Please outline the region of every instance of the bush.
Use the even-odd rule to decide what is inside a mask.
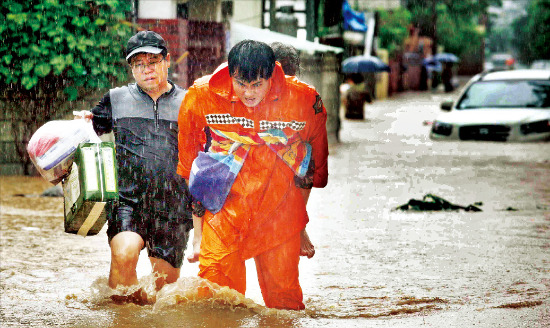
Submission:
[[[398,52],[401,51],[405,40],[408,36],[408,32],[407,28],[410,24],[411,20],[411,15],[409,11],[403,8],[391,11],[381,10],[379,20],[379,33],[380,47],[389,51],[391,58]]]
[[[60,110],[67,101],[78,101],[91,92],[110,87],[116,82],[126,78],[127,70],[123,55],[124,46],[132,31],[130,27],[123,22],[130,10],[131,1],[122,0],[3,0],[0,7],[3,18],[0,22],[0,33],[2,41],[0,45],[0,87],[4,121],[11,125],[18,153],[25,166],[24,173],[29,174],[26,166],[29,162],[25,147],[33,132],[46,122],[62,115]]]

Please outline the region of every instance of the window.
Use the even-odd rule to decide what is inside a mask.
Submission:
[[[518,107],[541,108],[550,108],[550,81],[527,81],[515,80],[513,81],[491,81],[479,82],[472,84],[457,105],[457,109],[492,108],[509,108]]]

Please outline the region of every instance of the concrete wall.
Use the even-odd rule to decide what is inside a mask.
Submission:
[[[194,80],[204,75],[211,74],[219,64],[225,60],[225,31],[222,23],[206,21],[185,20],[181,19],[138,19],[138,24],[143,27],[154,31],[162,35],[166,41],[168,49],[171,55],[171,66],[169,72],[169,78],[174,82],[184,88],[190,87]]]
[[[138,3],[138,12],[139,18],[148,19],[177,19],[177,13],[176,9],[177,7],[177,0],[140,0]]]
[[[189,20],[203,21],[218,22],[222,22],[221,11],[221,0],[188,0],[189,16]],[[250,1],[244,1],[248,3]]]
[[[303,81],[315,87],[318,92],[321,96],[328,115],[327,120],[327,132],[330,142],[336,141],[340,126],[339,109],[340,111],[340,96],[339,87],[342,82],[342,78],[339,72],[339,66],[340,62],[338,57],[331,53],[326,53],[322,54],[318,53],[312,55],[301,53],[301,65],[302,69],[301,73],[298,77]]]
[[[143,28],[157,32],[165,39],[171,58],[171,65],[169,71],[169,79],[181,86],[187,86],[187,61],[185,55],[182,60],[180,57],[185,54],[188,49],[188,44],[187,40],[188,32],[188,21],[183,19],[147,19],[141,18],[136,22]]]
[[[262,9],[262,2],[264,1],[258,0],[253,1],[233,1],[233,15],[232,17],[233,21],[258,28],[262,28],[262,15],[261,17]]]

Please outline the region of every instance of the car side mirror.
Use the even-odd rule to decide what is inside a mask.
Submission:
[[[451,111],[453,105],[453,101],[448,100],[441,103],[440,106],[441,110],[446,111]]]

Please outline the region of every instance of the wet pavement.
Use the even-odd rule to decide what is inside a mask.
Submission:
[[[439,102],[454,95],[427,92],[401,94],[367,106],[364,121],[342,120],[341,143],[330,146],[329,183],[325,189],[313,191],[308,206],[311,220],[306,229],[316,247],[315,258],[300,261],[300,274],[306,307],[302,312],[269,310],[264,308],[252,261],[248,264],[248,289],[245,297],[220,288],[215,298],[240,307],[196,299],[196,288],[205,282],[197,278],[198,265],[185,263],[178,283],[166,287],[157,294],[156,304],[144,306],[112,304],[108,297],[109,250],[104,229],[98,236],[84,237],[63,233],[63,204],[61,198],[15,197],[17,193],[38,195],[51,185],[38,177],[0,177],[0,327],[389,327],[550,327],[550,143],[516,144],[485,142],[432,142],[428,137],[429,123],[439,112]],[[412,198],[420,199],[427,194],[433,194],[459,205],[479,204],[480,211],[417,212],[394,210]],[[143,253],[138,268],[141,287],[151,285],[150,266]]]

